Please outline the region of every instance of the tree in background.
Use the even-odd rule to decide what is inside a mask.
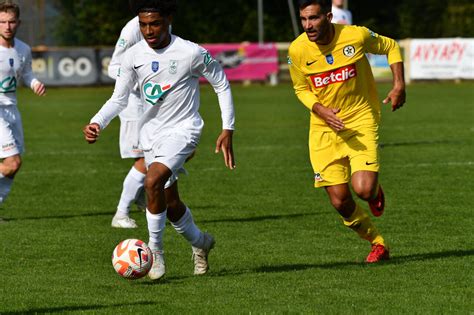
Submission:
[[[405,38],[409,37],[414,38],[459,37],[474,37],[474,2],[471,0],[449,0],[445,1],[433,0],[424,0],[420,1],[404,1],[400,8],[400,22],[401,30],[400,37]]]
[[[474,2],[471,0],[448,0],[444,1],[436,0],[390,0],[378,1],[356,0],[349,0],[349,9],[353,12],[354,24],[366,26],[381,34],[394,38],[432,38],[455,37],[474,37]]]
[[[173,32],[182,37],[201,43],[258,41],[257,26],[257,2],[245,0],[230,0],[223,2],[217,2],[213,0],[205,0],[193,1],[179,0],[178,5],[178,11],[174,19]],[[55,0],[55,6],[62,13],[57,21],[55,37],[59,45],[64,46],[114,45],[116,39],[125,23],[133,17],[130,11],[127,0],[103,1],[87,0],[74,1],[65,0]],[[267,1],[265,3],[265,41],[289,41],[293,38],[287,1]]]
[[[353,24],[367,27],[377,33],[393,38],[400,38],[399,16],[398,15],[400,3],[404,1],[396,0],[373,1],[361,0],[349,0],[349,6],[348,8],[351,12],[353,16]]]
[[[349,0],[349,8],[353,14],[355,24],[369,27],[378,33],[395,38],[474,37],[474,0],[387,0],[381,1]],[[245,41],[257,42],[258,38],[257,21],[257,1],[241,0],[229,0],[225,1],[205,0],[194,1],[188,0],[178,0],[178,11],[174,19],[173,32],[182,37],[200,43],[240,42]],[[114,45],[121,29],[132,17],[127,0],[102,1],[92,0],[51,0],[61,13],[56,24],[56,34],[57,46],[81,46]],[[264,0],[264,38],[266,42],[291,42],[294,38],[289,13],[287,0]]]
[[[131,17],[128,0],[101,1],[93,0],[81,0],[77,1],[63,0],[55,0],[54,4],[61,14],[56,23],[56,27],[55,36],[60,46],[79,46],[102,45],[114,45],[116,40],[120,33],[120,30]]]

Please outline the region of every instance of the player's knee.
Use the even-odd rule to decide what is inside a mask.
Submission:
[[[21,159],[17,158],[19,159],[5,159],[3,162],[3,170],[2,174],[6,177],[14,177],[17,172],[18,172],[20,168],[22,163]]]
[[[376,190],[376,186],[371,187],[373,186],[366,185],[366,186],[357,187],[353,187],[355,192],[359,198],[360,198],[367,201],[371,199],[372,199],[375,194]]]
[[[167,180],[168,179],[163,176],[157,175],[153,176],[149,176],[147,175],[145,179],[144,185],[145,189],[149,194],[153,194],[153,192],[161,190],[164,190],[165,185]]]
[[[360,172],[356,172],[352,179],[352,187],[355,194],[360,198],[367,201],[373,198],[376,192],[378,184],[377,177],[377,172],[361,171]]]

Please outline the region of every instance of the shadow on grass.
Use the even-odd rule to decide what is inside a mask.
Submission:
[[[447,258],[454,258],[474,255],[474,250],[454,250],[450,251],[436,252],[431,253],[415,254],[400,256],[394,256],[388,261],[384,261],[377,264],[367,264],[364,262],[337,262],[318,264],[299,264],[275,266],[262,266],[254,269],[255,272],[281,272],[296,271],[310,269],[334,269],[357,266],[358,267],[363,267],[367,266],[374,267],[388,265],[395,265],[407,263],[415,261],[424,261]]]
[[[115,211],[111,211],[109,212],[96,212],[92,213],[72,214],[59,215],[43,216],[33,216],[27,217],[3,218],[4,221],[14,221],[33,220],[57,219],[65,219],[74,218],[87,217],[106,216],[110,216],[112,217],[115,213]],[[139,212],[137,211],[130,211],[133,212]]]
[[[264,273],[275,273],[290,272],[314,269],[335,269],[356,268],[373,268],[390,265],[395,265],[407,263],[415,261],[426,261],[447,258],[454,258],[470,256],[474,256],[474,250],[454,250],[448,251],[398,256],[392,257],[390,261],[385,261],[375,264],[367,264],[361,261],[355,261],[333,262],[318,264],[291,264],[268,266],[262,266],[250,269],[234,269],[230,270],[225,268],[217,271],[214,269],[204,276],[197,277],[193,275],[168,275],[158,281],[143,281],[137,284],[141,286],[151,286],[175,284],[181,282],[192,281],[197,278],[213,278],[233,276],[238,276],[247,274]]]
[[[37,314],[58,313],[80,311],[88,311],[101,310],[105,309],[122,307],[144,305],[158,305],[158,302],[145,301],[141,301],[143,302],[125,303],[121,304],[101,305],[72,306],[55,307],[45,308],[37,308],[18,311],[12,311],[0,312],[2,315],[25,314]]]
[[[115,210],[111,210],[113,211],[105,212],[99,212],[83,213],[69,214],[59,215],[43,216],[39,216],[19,217],[9,218],[3,217],[2,219],[7,222],[10,221],[36,220],[61,219],[68,219],[86,217],[91,217],[108,216],[112,217],[116,213]],[[144,213],[143,211],[139,210],[131,210],[130,213]]]
[[[457,140],[419,140],[421,141],[400,142],[396,142],[380,143],[380,148],[396,146],[411,146],[415,145],[416,146],[423,145],[427,145],[448,144],[461,144],[468,143],[468,141]]]
[[[227,218],[204,220],[199,220],[199,223],[209,223],[230,222],[234,222],[238,223],[243,222],[256,222],[268,220],[273,220],[288,219],[319,215],[317,212],[313,212],[309,213],[302,213],[279,215],[269,215],[252,217],[238,218],[233,217]],[[33,220],[63,219],[68,219],[86,217],[111,216],[112,217],[115,213],[115,211],[108,212],[99,212],[76,214],[55,215],[47,216],[34,216],[26,217],[10,218],[2,217],[0,223],[4,223],[16,221]],[[132,210],[131,213],[142,213],[142,211],[138,210]]]
[[[298,218],[302,217],[320,215],[316,212],[313,212],[309,213],[297,213],[293,214],[275,215],[268,215],[251,217],[233,218],[209,219],[211,220],[199,220],[199,223],[209,223],[230,222],[234,222],[238,223],[243,222],[256,222],[268,220],[274,220],[287,219]]]
[[[407,263],[415,261],[426,261],[447,258],[454,258],[470,256],[474,256],[474,250],[451,250],[453,251],[448,251],[398,256],[392,257],[391,260],[375,264],[367,264],[364,262],[351,261],[337,262],[333,262],[318,264],[292,264],[268,266],[262,266],[247,270],[230,270],[224,269],[216,272],[212,272],[207,275],[207,277],[218,277],[258,273],[271,273],[290,272],[314,269],[343,269],[349,267],[365,268],[368,267],[379,267],[389,265],[395,265]],[[169,277],[168,280],[182,280],[185,278],[192,278],[190,277]]]

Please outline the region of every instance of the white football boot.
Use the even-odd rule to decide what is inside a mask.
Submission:
[[[163,277],[165,273],[164,251],[160,250],[155,250],[157,251],[153,251],[153,264],[148,274],[148,277],[152,280],[157,280]]]
[[[208,261],[208,257],[210,250],[214,247],[215,243],[213,236],[207,233],[203,233],[204,241],[203,248],[192,247],[193,253],[192,258],[194,262],[194,275],[201,275],[206,274],[209,268]]]
[[[112,227],[117,228],[127,228],[129,229],[138,227],[134,219],[131,218],[127,216],[119,216],[115,215],[113,218],[111,225]]]

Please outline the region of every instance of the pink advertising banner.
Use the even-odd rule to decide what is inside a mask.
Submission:
[[[222,65],[229,81],[256,80],[267,80],[269,75],[278,72],[278,56],[276,44],[270,43],[261,44],[255,43],[241,43],[237,44],[203,44],[202,46],[207,49],[212,56]]]

